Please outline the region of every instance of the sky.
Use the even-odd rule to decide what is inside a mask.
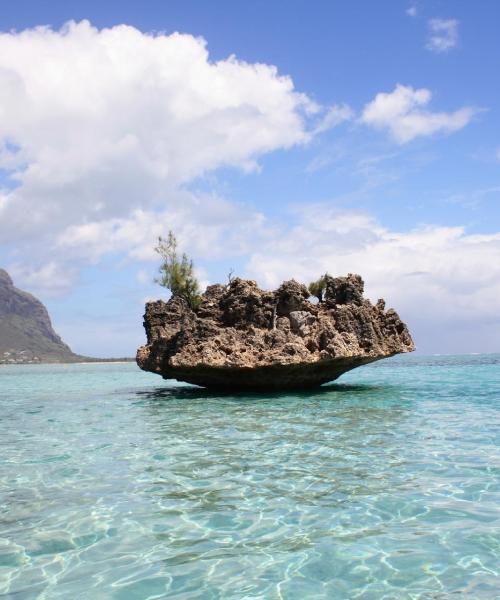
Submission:
[[[174,230],[181,248],[193,258],[201,285],[226,281],[230,270],[271,290],[290,277],[307,283],[325,272],[335,275],[361,273],[369,299],[384,297],[408,324],[420,353],[500,352],[500,36],[500,4],[496,1],[307,2],[294,0],[267,2],[130,1],[15,1],[0,5],[0,266],[8,270],[17,286],[32,292],[46,304],[56,330],[75,352],[94,356],[132,356],[145,339],[142,322],[145,301],[169,296],[154,280],[160,263],[154,249],[158,236]]]

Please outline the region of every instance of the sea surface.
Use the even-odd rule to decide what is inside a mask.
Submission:
[[[134,364],[22,365],[0,367],[0,599],[93,600],[214,599],[492,599],[500,597],[500,355],[399,357],[354,370],[330,385],[311,392],[258,395],[219,395],[143,373]]]

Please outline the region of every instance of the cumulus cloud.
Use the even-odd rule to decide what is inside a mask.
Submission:
[[[435,18],[428,21],[429,34],[426,48],[431,51],[438,53],[442,53],[447,52],[456,47],[458,43],[458,28],[459,22],[455,19],[443,19]]]
[[[472,107],[464,107],[452,112],[433,112],[426,109],[432,98],[432,92],[425,88],[416,89],[412,87],[398,84],[392,93],[378,93],[373,100],[365,106],[360,121],[377,129],[387,129],[395,141],[400,144],[404,144],[420,136],[428,136],[440,132],[452,132],[463,128],[469,123],[478,110]]]
[[[110,246],[147,220],[152,223],[159,212],[164,223],[177,220],[183,200],[193,207],[197,202],[180,194],[181,187],[224,165],[252,171],[263,153],[307,142],[312,134],[314,118],[322,118],[321,109],[305,95],[296,91],[290,78],[279,74],[274,66],[241,62],[234,56],[215,62],[210,60],[205,41],[187,34],[146,34],[126,25],[99,30],[84,21],[67,23],[59,32],[46,27],[0,34],[0,168],[9,175],[9,184],[0,191],[0,243],[15,245],[13,261],[22,261],[22,244],[28,240],[48,252],[56,239],[59,248],[73,236],[75,245],[87,235],[89,257],[96,256],[99,245]],[[216,211],[234,209],[206,195],[198,199]],[[324,118],[332,124],[333,115]],[[101,233],[110,239],[99,240]]]
[[[416,17],[417,15],[417,9],[416,5],[410,5],[406,10],[406,14],[411,17]]]

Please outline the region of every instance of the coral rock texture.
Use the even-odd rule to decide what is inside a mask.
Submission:
[[[363,296],[364,285],[361,276],[350,274],[346,277],[327,277],[324,302],[312,303],[307,288],[294,280],[286,281],[274,292],[260,290],[254,281],[236,278],[228,286],[214,285],[208,287],[196,312],[190,309],[182,298],[174,296],[167,302],[159,300],[147,303],[144,319],[148,342],[137,351],[137,363],[142,369],[160,374],[167,379],[175,379],[210,388],[226,390],[279,390],[309,388],[335,379],[345,372],[358,366],[400,353],[411,352],[415,347],[408,329],[393,309],[385,310],[385,301],[379,300],[375,306]]]

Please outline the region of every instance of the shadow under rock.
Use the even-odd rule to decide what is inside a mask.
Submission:
[[[218,391],[190,385],[169,386],[137,391],[135,393],[141,400],[152,401],[197,400],[223,399],[238,402],[249,402],[253,400],[314,399],[340,399],[336,395],[353,394],[358,396],[395,394],[401,390],[398,386],[388,385],[358,384],[345,384],[331,383],[314,388],[303,390],[292,391],[244,392]]]

